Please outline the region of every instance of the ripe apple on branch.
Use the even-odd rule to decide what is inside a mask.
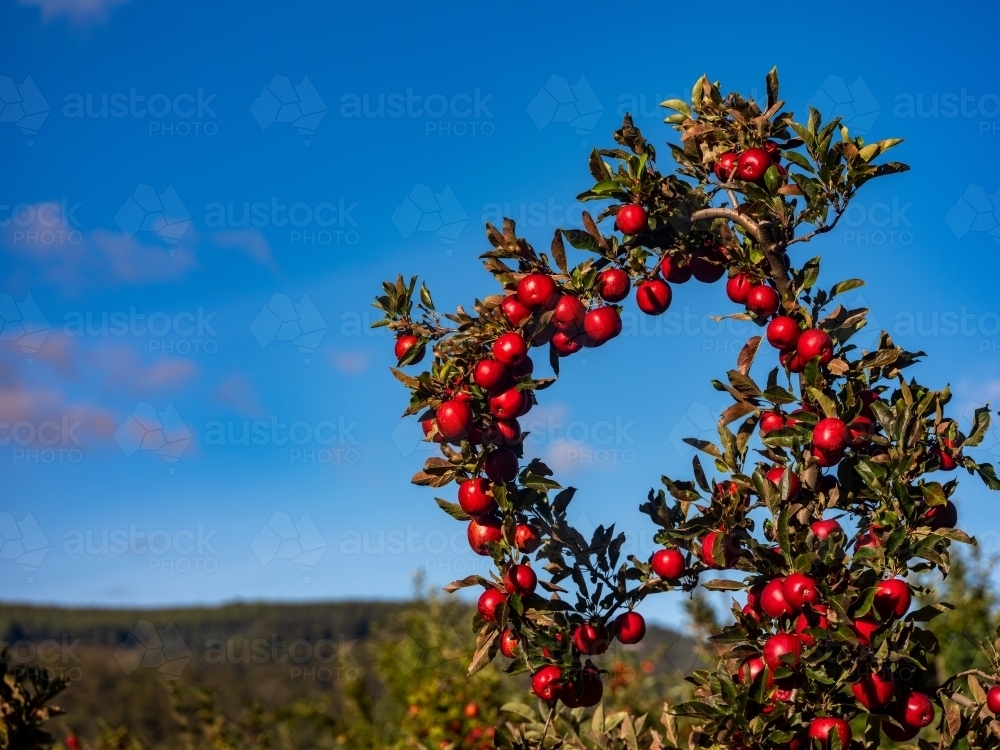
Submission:
[[[732,606],[733,622],[713,636],[724,652],[715,669],[694,672],[695,698],[667,709],[693,723],[692,746],[727,748],[879,747],[881,739],[910,740],[941,715],[936,729],[942,748],[965,738],[974,747],[998,747],[1000,724],[990,724],[1000,696],[984,693],[980,683],[1000,684],[997,674],[962,674],[937,685],[934,635],[919,626],[949,605],[910,609],[919,574],[935,570],[947,576],[951,542],[975,542],[957,527],[956,482],[937,473],[963,468],[1000,490],[994,468],[967,455],[984,437],[991,421],[988,406],[976,411],[970,435],[944,414],[952,393],[924,386],[904,373],[925,355],[900,348],[882,331],[872,352],[859,350],[851,338],[866,325],[866,309],[846,309],[836,298],[864,283],[854,278],[819,288],[820,258],[793,260],[795,247],[833,229],[860,188],[871,179],[907,171],[901,162],[875,162],[901,141],[892,138],[867,144],[836,118],[826,123],[812,107],[804,123],[783,110],[776,69],[766,76],[767,101],[761,105],[700,78],[689,102],[664,101],[680,142],[668,144],[677,167],[667,175],[656,170],[656,152],[626,114],[613,149],[594,150],[588,164],[595,182],[579,200],[606,204],[596,216],[582,212],[583,227],[556,230],[548,253],[538,253],[507,219],[501,230],[487,223],[484,264],[503,290],[445,315],[438,312],[425,285],[414,316],[416,280],[387,282],[375,303],[397,336],[395,376],[412,392],[407,414],[420,415],[427,440],[439,443],[442,456],[429,459],[412,481],[435,488],[458,482],[458,503],[438,497],[438,506],[469,527],[470,547],[496,564],[492,577],[470,576],[446,588],[481,587],[472,673],[502,655],[509,674],[530,673],[533,692],[550,707],[541,739],[512,724],[497,733],[499,747],[540,747],[547,732],[568,738],[580,716],[557,708],[582,709],[601,701],[602,671],[593,660],[613,641],[636,644],[646,632],[639,606],[647,596],[673,590],[747,591],[746,604]],[[602,524],[588,540],[566,520],[575,489],[560,486],[542,460],[525,461],[520,419],[557,380],[561,359],[608,343],[622,332],[619,304],[633,293],[640,312],[661,315],[690,280],[712,285],[725,277],[725,294],[738,308],[729,316],[758,324],[762,333],[747,340],[733,369],[711,385],[733,399],[718,420],[718,442],[688,439],[721,477],[710,480],[701,458],[692,460],[693,480],[666,478],[640,508],[658,528],[652,559],[621,558],[626,535]],[[546,347],[554,377],[535,377],[533,357]],[[414,377],[400,368],[418,363],[426,348],[433,354],[429,369]],[[570,267],[564,242],[592,256]],[[719,570],[732,571],[728,578],[702,578]],[[599,228],[610,219],[619,235]],[[1000,655],[986,648],[999,672]]]

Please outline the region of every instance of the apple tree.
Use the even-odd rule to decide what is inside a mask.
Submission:
[[[783,107],[775,69],[766,77],[766,102],[759,103],[700,78],[689,101],[663,102],[679,138],[669,145],[673,171],[659,172],[656,151],[626,114],[612,149],[596,149],[588,161],[594,183],[578,197],[598,207],[582,214],[583,227],[557,229],[547,252],[538,252],[509,221],[485,229],[490,248],[481,257],[501,290],[447,314],[437,310],[427,287],[414,280],[387,282],[375,303],[396,338],[394,374],[411,393],[407,415],[418,415],[427,439],[441,446],[412,480],[435,490],[456,483],[457,493],[436,503],[455,520],[467,523],[470,546],[496,564],[491,577],[471,576],[447,588],[481,587],[475,621],[479,644],[470,672],[502,657],[509,674],[530,673],[533,692],[549,707],[543,721],[497,732],[496,744],[507,747],[632,747],[637,721],[617,721],[618,730],[584,742],[574,728],[602,698],[604,675],[593,661],[613,640],[636,644],[646,632],[640,606],[647,596],[696,588],[740,592],[729,623],[712,636],[722,655],[713,669],[693,673],[693,699],[667,708],[669,718],[687,717],[692,748],[875,748],[891,742],[919,742],[920,747],[1000,748],[1000,650],[984,645],[990,668],[939,678],[933,664],[940,645],[925,624],[950,606],[912,604],[928,574],[948,576],[952,543],[975,543],[957,527],[955,470],[961,469],[1000,489],[992,464],[978,463],[966,450],[980,444],[991,422],[988,406],[977,410],[967,435],[946,412],[952,393],[920,384],[910,372],[924,353],[906,351],[882,331],[870,352],[851,342],[866,323],[866,310],[844,307],[841,295],[864,284],[857,278],[820,286],[820,258],[800,254],[809,241],[832,230],[864,183],[909,169],[884,157],[901,142],[895,138],[865,143],[837,118],[827,121],[812,107],[802,123]],[[660,316],[668,309],[678,284],[723,282],[735,318],[758,325],[731,369],[711,385],[733,400],[718,418],[718,441],[687,440],[705,459],[694,458],[690,479],[664,477],[639,508],[656,527],[657,550],[649,560],[621,554],[626,536],[610,524],[586,538],[566,519],[575,489],[562,487],[542,460],[526,460],[519,421],[557,380],[560,360],[588,347],[602,347],[622,332],[621,303],[632,294],[641,313]],[[537,375],[532,358],[547,352],[553,376]],[[645,732],[654,747],[673,747],[678,738]],[[565,244],[589,254],[570,267]],[[403,372],[427,360],[419,375]]]

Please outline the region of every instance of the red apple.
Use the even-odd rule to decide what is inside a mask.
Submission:
[[[738,273],[727,280],[726,290],[728,298],[735,303],[740,304],[746,304],[749,292],[753,285],[751,277],[746,273]]]
[[[485,358],[478,361],[474,370],[474,379],[476,384],[487,390],[493,390],[505,384],[509,376],[507,367],[496,360],[491,358]]]
[[[736,681],[742,684],[751,684],[765,668],[764,660],[760,657],[749,657],[739,667],[736,677]],[[769,674],[767,678],[767,686],[770,687],[773,683],[773,677]]]
[[[818,356],[820,365],[826,365],[833,357],[833,345],[832,340],[826,332],[818,329],[812,328],[802,332],[798,339],[796,346],[797,353],[804,362],[808,362]]]
[[[530,566],[522,564],[514,564],[509,567],[506,572],[504,578],[504,585],[508,592],[520,596],[528,596],[534,593],[537,583],[537,577]]]
[[[556,285],[551,276],[540,273],[531,273],[521,278],[517,285],[517,296],[519,301],[531,310],[545,307],[556,293]]]
[[[814,740],[818,740],[821,748],[827,750],[832,747],[831,735],[836,734],[840,742],[840,746],[843,750],[847,750],[852,738],[851,726],[844,719],[827,717],[814,718],[809,725],[809,737]]]
[[[539,531],[535,526],[524,523],[516,524],[514,536],[514,545],[519,551],[530,554],[537,550],[541,543],[541,535]]]
[[[499,648],[502,654],[507,658],[511,659],[516,658],[516,650],[520,642],[519,636],[512,629],[506,629],[501,635],[499,641]]]
[[[646,631],[646,627],[644,619],[639,613],[632,611],[628,611],[619,615],[614,622],[614,633],[616,638],[623,644],[632,644],[637,643],[642,640]]]
[[[781,156],[781,152],[777,143],[772,140],[766,140],[764,144],[764,149],[767,153],[772,163],[776,165],[779,163]]]
[[[599,671],[588,663],[581,671],[579,680],[569,680],[565,683],[562,698],[563,703],[569,708],[584,707],[590,707],[598,704],[603,696],[603,685]]]
[[[499,419],[512,419],[524,413],[528,400],[525,392],[513,387],[501,391],[492,393],[489,397],[489,408],[491,413]]]
[[[740,154],[737,165],[737,176],[741,179],[750,182],[757,182],[762,180],[767,169],[771,164],[771,160],[766,151],[760,148],[751,148]]]
[[[665,580],[674,581],[680,578],[683,574],[686,568],[684,557],[680,550],[673,548],[657,550],[653,555],[651,561],[651,568],[656,575]]]
[[[545,665],[533,674],[531,683],[533,691],[537,697],[544,701],[550,702],[558,700],[561,696],[563,692],[563,687],[560,681],[562,678],[562,671],[558,666],[552,665]]]
[[[897,705],[898,709],[897,718],[904,727],[921,728],[928,726],[934,719],[934,707],[930,697],[921,692],[911,690],[899,698]]]
[[[672,293],[668,283],[655,279],[639,283],[636,287],[636,302],[641,311],[650,315],[660,315],[668,309],[672,299]]]
[[[504,365],[508,367],[514,366],[520,363],[525,357],[527,353],[527,347],[523,337],[519,333],[513,332],[509,332],[500,336],[494,343],[492,349],[494,358]]]
[[[472,424],[472,410],[467,402],[456,399],[442,403],[436,411],[436,418],[438,430],[445,440],[452,441],[466,437]]]
[[[591,344],[595,346],[599,346],[620,334],[622,329],[621,319],[616,308],[609,306],[604,306],[587,311],[584,322],[584,327]]]
[[[553,322],[558,330],[569,333],[575,333],[582,330],[584,317],[586,313],[586,307],[576,296],[565,294],[559,297],[553,313]]]
[[[987,694],[987,706],[990,711],[995,714],[1000,713],[1000,686],[995,686],[990,688]]]
[[[873,421],[864,415],[860,415],[851,421],[848,427],[849,431],[849,444],[852,446],[860,446],[874,435],[875,429]]]
[[[713,283],[725,276],[727,258],[721,247],[714,244],[713,240],[707,239],[701,248],[692,253],[691,260],[691,270],[694,278],[703,283]]]
[[[876,584],[873,602],[874,607],[884,620],[891,618],[902,618],[910,608],[912,596],[909,586],[903,579],[894,578],[887,580],[880,581]]]
[[[533,362],[529,356],[525,356],[520,362],[508,366],[508,370],[512,378],[518,380],[525,376],[530,376],[533,372]]]
[[[399,336],[396,340],[394,347],[394,352],[397,360],[401,360],[411,348],[419,344],[419,337],[407,334]],[[418,364],[423,358],[426,350],[422,350],[409,364]]]
[[[556,331],[553,335],[550,342],[553,349],[559,357],[565,357],[580,351],[583,347],[585,337],[579,334],[572,335],[562,331]]]
[[[760,421],[760,426],[761,432],[765,435],[784,428],[786,423],[784,415],[779,412],[771,411],[767,411],[762,413]]]
[[[521,438],[521,429],[517,419],[495,419],[489,424],[486,434],[487,441],[498,446],[502,445],[517,444]]]
[[[765,643],[762,654],[764,662],[772,671],[784,666],[798,667],[800,661],[802,649],[802,643],[795,635],[781,632],[771,636]]]
[[[610,645],[610,635],[608,630],[601,622],[596,625],[589,623],[578,624],[574,630],[572,638],[574,644],[581,654],[588,655],[599,655],[604,653]]]
[[[499,447],[493,450],[488,454],[484,464],[485,472],[488,478],[494,482],[511,482],[517,475],[519,467],[517,455],[508,448]]]
[[[630,235],[635,234],[647,228],[648,224],[648,214],[646,210],[643,206],[636,204],[629,204],[620,208],[617,214],[615,222],[618,228],[622,233]]]
[[[772,580],[765,585],[760,596],[760,609],[770,618],[777,619],[792,614],[793,611],[786,599],[783,587],[784,579],[779,577]]]
[[[843,451],[849,442],[849,432],[846,424],[841,419],[834,417],[828,417],[820,420],[813,429],[813,436],[812,443],[814,447],[828,454],[835,454]]]
[[[800,610],[805,603],[814,604],[818,599],[819,593],[814,579],[802,573],[792,573],[784,579],[782,586],[783,595],[786,602],[793,612]]]
[[[960,456],[960,451],[956,450],[954,441],[944,438],[941,441],[944,447],[938,446],[934,446],[933,453],[938,459],[939,465],[939,469],[943,471],[952,471],[956,469],[958,465],[958,459]]]
[[[780,350],[788,350],[796,346],[801,334],[799,324],[791,317],[782,315],[774,317],[767,326],[766,336],[769,343],[776,348]]]
[[[948,500],[945,505],[931,506],[924,514],[923,518],[924,522],[934,530],[938,530],[946,528],[954,528],[957,524],[957,508],[952,501]]]
[[[816,641],[814,637],[806,631],[812,628],[817,628],[825,631],[829,629],[829,622],[827,616],[827,606],[819,604],[811,605],[812,613],[808,614],[804,611],[797,616],[795,623],[795,632],[804,646],[811,647],[815,645]]]
[[[851,684],[851,690],[858,701],[870,712],[879,712],[887,706],[892,701],[895,691],[895,681],[890,671],[882,671],[884,672],[868,673],[858,682]]]
[[[714,164],[714,174],[719,181],[724,183],[729,181],[733,174],[739,158],[738,154],[731,151],[722,154]]]
[[[472,519],[469,523],[467,536],[470,546],[475,553],[484,556],[489,556],[488,544],[501,542],[502,536],[502,526],[499,520],[490,516],[485,516]]]
[[[821,540],[825,539],[832,534],[836,532],[843,532],[842,528],[836,519],[824,519],[813,522],[810,527],[815,537]]]
[[[871,645],[871,641],[872,637],[879,628],[879,624],[871,614],[868,614],[855,619],[851,626],[858,640],[860,645],[867,647]]]
[[[854,545],[854,550],[856,551],[863,548],[875,548],[880,546],[880,541],[876,533],[879,529],[873,526],[858,537]]]
[[[740,556],[740,551],[736,542],[731,536],[720,531],[713,531],[704,535],[700,540],[701,558],[705,564],[712,568],[719,569],[726,569],[731,567]],[[717,559],[714,552],[717,539],[721,539],[722,551],[722,559]]]
[[[498,611],[507,600],[507,594],[494,588],[487,588],[480,596],[478,602],[478,611],[486,622],[496,622]]]
[[[675,253],[673,254],[664,256],[660,265],[660,269],[663,276],[668,282],[681,284],[689,281],[692,275],[691,257],[681,253]]]
[[[786,471],[786,467],[780,466],[775,466],[766,473],[766,478],[775,485],[780,488],[784,476]],[[801,485],[799,477],[795,472],[788,469],[789,487],[788,500],[794,499],[798,495]]]
[[[749,310],[757,316],[762,318],[766,318],[774,314],[779,309],[780,299],[778,294],[772,287],[762,284],[753,287],[749,290],[746,303]]]
[[[482,476],[464,481],[460,485],[458,495],[459,504],[464,511],[474,516],[486,515],[493,512],[497,507],[494,499],[491,494],[491,483]]]
[[[516,326],[531,316],[531,310],[520,302],[516,294],[505,297],[501,305],[501,309],[505,316],[512,325]]]
[[[631,284],[629,275],[624,269],[618,268],[609,268],[602,271],[598,276],[598,288],[600,296],[607,302],[616,303],[626,298],[629,292]]]

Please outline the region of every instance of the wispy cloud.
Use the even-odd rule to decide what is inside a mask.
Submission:
[[[19,0],[20,4],[26,6],[39,7],[43,22],[49,22],[64,16],[76,23],[105,23],[109,18],[109,12],[112,7],[124,4],[130,0]]]

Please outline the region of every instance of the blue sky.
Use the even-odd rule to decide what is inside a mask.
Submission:
[[[408,596],[415,570],[437,585],[484,568],[463,542],[464,528],[437,510],[432,493],[407,482],[427,454],[412,422],[399,422],[407,395],[390,375],[391,339],[368,329],[380,281],[400,273],[425,276],[440,307],[451,307],[495,290],[476,258],[486,247],[481,224],[510,212],[527,238],[544,247],[556,227],[580,224],[573,197],[588,185],[587,154],[606,144],[626,109],[657,145],[670,137],[657,102],[686,94],[701,73],[743,92],[763,92],[764,74],[777,63],[788,107],[801,112],[809,101],[875,137],[905,137],[899,155],[914,171],[867,186],[839,230],[813,244],[824,256],[824,281],[861,275],[870,283],[855,296],[902,345],[929,352],[919,376],[932,385],[953,384],[957,414],[1000,394],[1000,229],[1000,99],[991,5],[956,1],[950,14],[895,13],[887,3],[846,4],[817,40],[795,15],[743,17],[726,27],[691,10],[633,9],[633,18],[608,4],[407,7],[403,4],[216,3],[86,0],[34,0],[2,4],[0,148],[0,315],[6,320],[0,360],[0,515],[2,596],[9,600],[115,606],[259,599]],[[560,480],[577,486],[581,526],[619,520],[637,554],[649,555],[651,531],[636,509],[660,474],[686,476],[692,455],[679,438],[708,430],[723,401],[707,382],[730,366],[749,329],[718,327],[709,316],[730,311],[722,287],[691,284],[677,288],[669,315],[637,322],[631,300],[625,335],[611,347],[573,357],[531,416],[532,451],[552,462]],[[1000,504],[969,478],[957,497],[962,520],[991,552],[1000,549]],[[681,597],[664,596],[643,606],[653,620],[678,623]],[[1000,458],[1000,433],[993,431],[978,456]],[[871,23],[873,38],[847,29]]]

